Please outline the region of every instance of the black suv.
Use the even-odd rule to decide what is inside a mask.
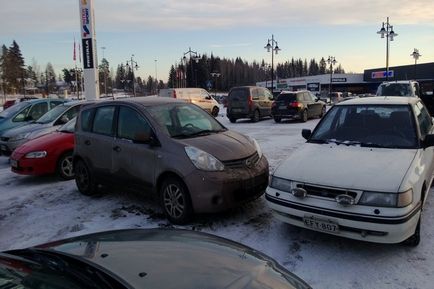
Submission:
[[[235,123],[237,119],[246,118],[250,118],[254,122],[259,121],[261,117],[271,116],[271,108],[273,97],[270,91],[266,88],[254,86],[244,86],[242,87],[235,87],[231,89],[228,95],[227,100],[227,117],[229,118],[230,122]]]
[[[307,122],[308,118],[317,117],[321,117],[325,114],[326,110],[326,104],[322,101],[321,101],[310,92],[308,91],[282,91],[277,97],[275,101],[272,105],[272,115],[276,123],[280,123],[283,118],[299,119],[303,122]]]

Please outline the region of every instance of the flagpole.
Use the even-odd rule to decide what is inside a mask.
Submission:
[[[76,46],[75,35],[74,38],[74,45],[73,58],[75,66],[75,78],[76,84],[75,82],[76,86],[75,84],[77,99],[78,101],[80,98],[78,86],[78,78],[77,69],[76,52]]]

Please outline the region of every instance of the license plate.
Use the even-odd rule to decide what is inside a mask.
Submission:
[[[279,106],[279,109],[286,109],[288,107],[284,106]]]
[[[241,109],[232,109],[233,112],[240,112],[243,110]]]
[[[10,163],[13,168],[17,168],[18,166],[18,161],[13,159],[12,160],[11,158]]]
[[[320,219],[313,217],[304,217],[303,219],[305,226],[313,229],[327,232],[338,233],[339,231],[339,227],[337,223],[327,220]]]

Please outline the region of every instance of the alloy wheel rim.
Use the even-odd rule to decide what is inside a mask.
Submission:
[[[61,163],[61,168],[62,172],[65,176],[70,177],[74,176],[73,165],[73,163],[72,156],[68,156],[64,158]]]
[[[178,218],[182,216],[184,212],[185,206],[185,202],[183,194],[180,188],[173,184],[169,184],[165,189],[163,195],[163,201],[166,212],[173,218]]]

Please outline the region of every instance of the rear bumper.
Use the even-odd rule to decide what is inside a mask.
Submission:
[[[266,198],[268,204],[276,217],[282,221],[303,228],[315,230],[305,225],[304,218],[314,218],[335,223],[339,226],[339,232],[333,232],[318,230],[326,233],[353,239],[378,243],[399,243],[407,239],[414,234],[420,215],[421,210],[420,205],[404,216],[388,217],[380,217],[373,215],[349,214],[345,212],[335,211],[292,202],[287,200],[283,200],[267,193]]]

